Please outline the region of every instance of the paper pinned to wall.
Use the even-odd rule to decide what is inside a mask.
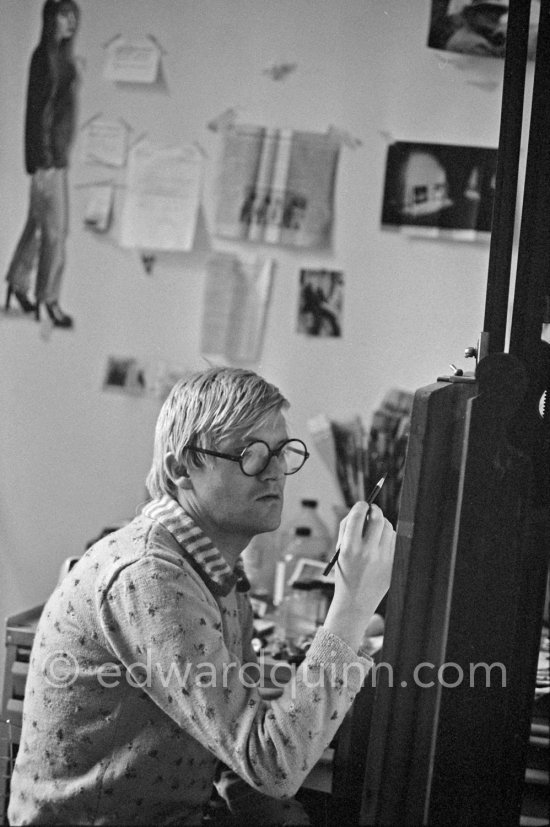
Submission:
[[[328,134],[295,131],[288,129],[273,130],[257,126],[236,126],[223,132],[224,141],[218,184],[218,198],[216,220],[216,234],[221,237],[304,248],[325,248],[331,245],[334,216],[335,181],[341,141]]]
[[[91,120],[86,124],[83,130],[82,147],[82,161],[87,164],[100,164],[113,167],[122,167],[126,163],[128,131],[128,127],[122,120],[110,120],[98,117]]]
[[[363,144],[362,140],[351,134],[349,131],[330,125],[326,133],[334,140],[339,142],[348,148],[355,150]]]
[[[159,74],[160,62],[160,50],[158,45],[152,38],[148,37],[129,39],[119,36],[106,45],[107,57],[104,69],[104,77],[108,80],[118,82],[128,82],[150,84],[155,83]]]
[[[110,227],[112,215],[114,198],[114,188],[113,184],[109,182],[90,185],[84,217],[84,226],[88,229],[98,233],[106,233]]]
[[[207,264],[207,273],[203,311],[201,342],[201,354],[216,362],[230,361],[240,363],[257,362],[260,357],[271,294],[272,282],[275,264],[273,259],[257,257],[245,262],[234,254],[218,253],[210,258]]]
[[[143,140],[131,150],[129,157],[126,196],[121,217],[121,246],[144,249],[189,251],[192,247],[197,223],[202,179],[203,155],[195,144],[165,147]]]

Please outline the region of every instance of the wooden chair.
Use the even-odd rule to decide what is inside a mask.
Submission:
[[[9,794],[11,775],[20,741],[23,703],[31,650],[37,624],[43,607],[38,607],[9,617],[6,621],[6,632],[5,636],[6,656],[3,681],[2,706],[0,716],[0,826],[7,823],[6,816]]]

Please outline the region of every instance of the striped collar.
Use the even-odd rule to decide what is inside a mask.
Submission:
[[[143,507],[142,512],[145,516],[162,524],[164,528],[170,532],[180,546],[186,557],[212,592],[223,596],[228,594],[236,584],[238,591],[247,591],[249,587],[241,559],[237,562],[233,571],[217,548],[192,519],[183,509],[178,502],[167,494],[161,498],[152,500]]]

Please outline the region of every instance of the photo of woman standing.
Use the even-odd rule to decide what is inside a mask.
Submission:
[[[13,296],[24,313],[34,313],[35,319],[40,320],[40,307],[44,306],[53,325],[62,328],[72,328],[72,317],[63,312],[59,304],[60,292],[65,261],[65,247],[68,230],[68,181],[69,152],[74,130],[76,102],[77,71],[73,57],[73,42],[79,19],[79,10],[74,0],[46,0],[42,12],[42,31],[40,41],[33,53],[30,66],[26,106],[24,150],[26,171],[31,176],[29,209],[27,219],[6,276],[8,284],[5,306],[8,311]],[[36,266],[34,301],[30,298],[32,273]]]

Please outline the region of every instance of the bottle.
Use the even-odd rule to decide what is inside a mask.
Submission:
[[[333,539],[331,533],[317,511],[318,501],[314,499],[301,499],[299,510],[284,523],[281,529],[281,545],[284,550],[295,538],[297,528],[310,528],[310,533],[308,543],[308,554],[304,553],[303,556],[322,561],[330,559],[333,543]]]
[[[279,555],[279,538],[277,532],[266,532],[256,535],[252,539],[241,555],[245,572],[251,586],[251,594],[269,602],[272,600],[274,587],[276,567]]]
[[[283,630],[286,644],[292,647],[299,646],[304,639],[313,637],[318,627],[323,621],[320,610],[320,600],[322,596],[318,590],[310,589],[301,584],[294,584],[284,598],[279,608],[279,623]]]
[[[309,549],[308,544],[311,539],[311,528],[304,526],[298,526],[295,530],[293,540],[283,550],[276,564],[275,571],[273,598],[273,602],[275,606],[279,606],[291,591],[291,585],[290,580],[294,572],[299,559],[307,557]]]
[[[309,594],[299,586],[294,585],[296,570],[300,559],[310,558],[312,535],[310,526],[298,526],[295,530],[294,537],[284,550],[276,566],[273,602],[276,609],[277,624],[287,646],[293,646],[301,639],[308,635],[314,633],[316,626],[309,604]]]
[[[319,547],[319,538],[312,535],[312,528],[302,525],[295,528],[293,539],[284,549],[276,565],[273,600],[276,622],[280,636],[292,653],[296,654],[295,649],[301,650],[303,646],[315,633],[317,629],[324,621],[332,595],[328,593],[306,574],[304,579],[300,579],[299,560],[318,559],[314,556]]]

